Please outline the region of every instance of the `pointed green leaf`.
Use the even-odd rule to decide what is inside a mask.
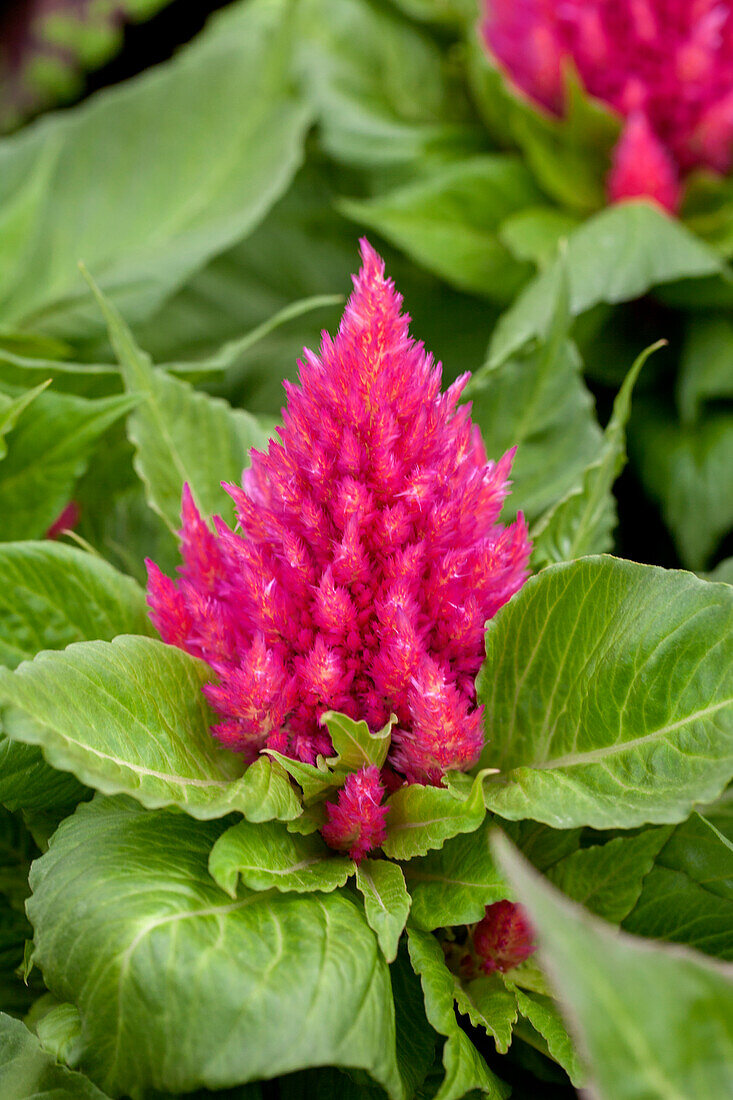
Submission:
[[[227,830],[216,842],[210,854],[208,868],[215,882],[234,899],[237,895],[238,882],[252,890],[276,889],[283,892],[293,891],[299,893],[318,891],[329,892],[344,884],[355,870],[353,860],[337,855],[316,835],[302,836],[289,832],[283,824],[272,822],[253,823],[243,820]]]
[[[488,841],[493,822],[487,821],[475,832],[454,837],[446,842],[439,850],[409,861],[404,868],[412,900],[411,922],[421,928],[429,930],[443,926],[470,924],[482,918],[486,906],[509,896],[507,884],[495,864]]]
[[[377,936],[381,950],[388,962],[393,962],[397,954],[399,941],[410,911],[410,897],[407,892],[403,873],[399,866],[386,860],[365,859],[356,868],[356,885],[363,896],[367,921]]]
[[[82,1043],[78,1063],[115,1096],[159,1090],[179,1095],[203,1087],[218,1090],[312,1066],[330,1065],[364,1069],[396,1100],[402,1093],[396,1064],[394,1010],[388,970],[359,906],[342,891],[304,895],[242,891],[235,902],[214,883],[207,870],[209,851],[223,828],[219,822],[201,823],[179,812],[142,810],[133,800],[97,798],[61,825],[47,853],[33,865],[29,914],[35,930],[36,960],[52,993],[77,1005],[82,1019]]]
[[[612,534],[616,523],[616,507],[611,488],[626,462],[625,431],[630,412],[632,392],[640,371],[647,359],[664,342],[660,342],[641,353],[630,370],[615,400],[611,417],[605,430],[599,456],[584,470],[580,484],[553,506],[538,520],[531,533],[534,546],[532,562],[535,570],[553,562],[570,561],[582,556],[609,551],[613,544]]]
[[[474,1027],[481,1027],[494,1038],[498,1053],[506,1053],[511,1043],[512,1029],[517,1017],[517,1000],[515,995],[504,983],[498,975],[484,975],[464,984],[456,979],[454,991],[456,1006],[459,1012],[467,1015]]]
[[[579,902],[595,914],[615,923],[621,922],[634,907],[639,898],[644,880],[654,865],[654,859],[670,835],[670,828],[646,829],[633,837],[619,837],[602,844],[580,849],[552,866],[547,873],[547,878],[567,896]]]
[[[219,745],[208,730],[210,714],[200,687],[211,676],[208,667],[177,649],[150,638],[123,635],[112,642],[81,642],[61,652],[44,652],[12,673],[0,668],[0,702],[5,732],[11,739],[40,746],[48,762],[56,768],[74,773],[81,781],[108,794],[129,793],[149,807],[176,805],[198,818],[212,818],[243,808],[242,759]]]
[[[7,1100],[27,1100],[30,1096],[37,1100],[107,1100],[106,1096],[87,1078],[58,1064],[53,1056],[44,1050],[36,1036],[32,1034],[24,1024],[2,1013],[0,1017],[0,1094]]]
[[[318,757],[318,766],[286,757],[275,750],[267,749],[263,751],[299,784],[303,792],[303,800],[306,805],[312,801],[318,801],[335,788],[343,784],[345,776],[338,777],[328,768],[323,757]]]
[[[128,435],[136,450],[135,467],[145,486],[149,503],[174,533],[179,528],[182,484],[188,483],[198,506],[205,516],[231,509],[220,483],[224,481],[239,483],[251,447],[264,447],[268,437],[251,414],[231,408],[225,401],[196,391],[188,384],[154,368],[149,357],[138,348],[130,331],[116,310],[103,296],[93,281],[88,280],[107,322],[111,341],[117,355],[126,389],[142,394],[145,398],[128,423]]]
[[[536,992],[528,992],[515,987],[515,991],[517,1007],[522,1016],[536,1029],[546,1042],[550,1056],[566,1070],[573,1084],[582,1085],[584,1076],[577,1055],[556,1003],[549,997]]]
[[[321,718],[321,723],[327,726],[337,758],[331,762],[336,770],[349,772],[373,765],[380,769],[384,763],[390,746],[392,729],[397,720],[394,714],[381,731],[372,733],[365,721],[355,722],[347,716],[333,711],[327,711]]]
[[[485,780],[486,805],[505,818],[532,817],[562,829],[587,824],[602,829],[679,821],[688,815],[694,802],[715,798],[733,774],[733,710],[728,672],[733,646],[733,592],[729,586],[710,584],[690,575],[606,557],[598,557],[550,567],[535,577],[489,622],[486,636],[487,658],[477,680],[479,701],[485,705],[486,762],[499,766],[502,772]]]
[[[435,1030],[446,1037],[443,1053],[445,1076],[434,1100],[460,1100],[473,1089],[493,1100],[504,1100],[509,1094],[509,1090],[491,1071],[484,1060],[457,1023],[454,1011],[455,978],[447,968],[440,945],[431,933],[408,928],[408,944],[411,962],[422,983],[427,1018]]]
[[[528,912],[537,933],[540,950],[565,1016],[578,1041],[592,1091],[615,1100],[688,1100],[692,1097],[728,1096],[733,1082],[733,967],[714,963],[696,952],[631,937],[586,913],[576,904],[565,899],[536,874],[504,837],[496,835],[496,855]]]
[[[0,460],[6,457],[7,451],[7,445],[4,436],[12,430],[21,414],[50,383],[51,378],[13,399],[0,392]]]
[[[70,500],[76,482],[86,469],[95,445],[108,428],[138,404],[139,396],[132,394],[92,400],[47,391],[37,396],[29,413],[21,417],[11,436],[8,454],[0,467],[0,513],[3,517],[0,538],[4,541],[41,537]]]
[[[394,859],[405,860],[443,846],[445,841],[461,833],[474,832],[484,819],[485,809],[480,776],[474,782],[468,797],[461,797],[443,788],[413,784],[400,788],[388,798],[389,812],[386,819],[387,835],[382,847],[387,856]]]
[[[257,822],[275,820],[290,821],[301,814],[302,807],[285,770],[275,761],[266,756],[260,756],[246,769],[241,786],[241,809],[248,821]]]

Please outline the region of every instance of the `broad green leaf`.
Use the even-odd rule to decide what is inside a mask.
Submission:
[[[51,116],[0,144],[0,205],[21,201],[30,188],[41,189],[25,233],[13,236],[0,253],[3,267],[14,268],[14,278],[0,302],[0,313],[7,323],[76,339],[99,332],[99,321],[90,307],[75,265],[81,257],[97,275],[103,289],[131,320],[150,316],[165,298],[211,258],[247,235],[288,185],[299,162],[311,112],[294,97],[288,63],[290,5],[282,0],[258,0],[231,9],[170,62],[94,97],[74,110]]]
[[[613,543],[612,533],[617,519],[612,487],[626,462],[625,431],[630,412],[632,392],[640,371],[649,356],[661,343],[646,349],[635,361],[615,400],[611,417],[606,427],[598,456],[584,471],[580,483],[540,518],[531,532],[534,548],[532,561],[535,569],[554,562],[571,561],[579,557],[611,550]]]
[[[110,640],[119,633],[152,633],[143,592],[135,582],[117,571],[101,559],[61,543],[28,541],[0,544],[0,663],[13,668],[42,649],[62,649],[73,642],[95,639]],[[14,810],[21,808],[37,813],[56,808],[70,810],[84,794],[84,789],[73,776],[55,771],[46,763],[38,746],[15,743],[0,735],[0,802]]]
[[[676,829],[657,857],[653,868],[644,880],[642,891],[636,905],[623,923],[628,932],[680,943],[733,962],[733,844],[704,817],[696,813]]]
[[[401,943],[395,960],[390,967],[390,976],[395,1006],[397,1038],[397,1059],[404,1086],[406,1100],[414,1096],[424,1096],[422,1090],[427,1084],[426,1080],[435,1061],[435,1053],[439,1038],[427,1020],[421,983],[411,964],[406,937]]]
[[[33,1025],[33,1029],[44,1049],[59,1062],[74,1066],[80,1041],[81,1021],[78,1010],[74,1005],[66,1003],[53,1004]]]
[[[90,279],[90,284],[109,327],[110,339],[117,355],[126,388],[145,397],[129,422],[128,435],[136,450],[135,467],[145,486],[149,503],[175,533],[178,528],[183,484],[188,483],[199,507],[206,516],[220,511],[227,500],[220,484],[223,480],[239,483],[251,446],[266,446],[267,436],[254,418],[242,410],[234,410],[223,401],[195,391],[190,385],[153,368],[149,357],[140,351],[122,318]]]
[[[57,1064],[55,1058],[44,1050],[37,1037],[30,1032],[22,1022],[0,1013],[0,1094],[7,1100],[27,1100],[31,1097],[35,1100],[106,1100],[105,1095],[90,1080],[79,1073]]]
[[[481,1027],[494,1038],[498,1053],[506,1053],[511,1043],[512,1028],[517,1018],[517,999],[513,992],[507,987],[498,975],[484,975],[464,984],[454,978],[454,996],[458,1011],[468,1016],[473,1027]]]
[[[0,668],[0,702],[5,732],[13,740],[41,746],[46,760],[55,768],[71,772],[88,785],[109,794],[130,793],[147,807],[178,806],[198,818],[218,817],[236,809],[243,812],[248,798],[242,791],[243,759],[220,746],[209,732],[210,713],[200,688],[210,675],[208,667],[179,650],[151,638],[123,635],[111,642],[82,642],[59,652],[45,651],[13,672]]]
[[[475,832],[454,837],[446,842],[440,850],[431,852],[406,864],[404,870],[412,899],[411,922],[422,929],[430,930],[439,927],[473,923],[483,917],[485,906],[508,897],[508,888],[503,876],[496,867],[489,847],[488,838],[492,823],[489,819]]]
[[[546,340],[540,347],[523,351],[497,365],[485,364],[472,378],[465,392],[472,402],[472,417],[479,426],[489,456],[495,460],[512,447],[518,447],[512,470],[512,492],[505,506],[504,515],[512,516],[521,508],[531,520],[538,516],[577,484],[586,466],[597,457],[602,437],[593,410],[593,401],[581,378],[581,362],[576,348],[566,337],[568,319],[565,285],[562,278],[558,284],[551,329]]]
[[[388,799],[389,812],[386,819],[387,833],[382,849],[389,858],[406,860],[443,846],[445,841],[461,833],[472,833],[479,827],[485,816],[481,777],[477,777],[467,797],[461,797],[443,788],[413,784],[399,788]]]
[[[733,585],[733,555],[718,563],[713,570],[706,578],[711,581],[726,583]]]
[[[0,542],[0,663],[14,669],[21,661],[30,659],[41,649],[61,649],[74,642],[97,639],[110,640],[120,633],[152,634],[144,593],[135,581],[119,572],[101,558],[64,544],[47,541]]]
[[[52,993],[77,1005],[82,1019],[81,1067],[114,1095],[158,1089],[180,1094],[202,1087],[218,1089],[311,1066],[328,1065],[364,1068],[396,1100],[402,1095],[395,1060],[395,1024],[388,969],[358,905],[341,892],[302,895],[242,891],[235,902],[214,883],[207,870],[209,852],[223,825],[197,822],[183,814],[143,810],[129,799],[95,799],[62,824],[45,856],[33,865],[29,914],[35,930],[36,960]]]
[[[686,424],[695,423],[705,402],[733,397],[733,323],[727,315],[712,315],[700,314],[692,318],[687,329],[685,345],[681,357],[676,396],[682,421]]]
[[[645,566],[606,556],[549,567],[533,579],[489,622],[486,635],[487,658],[477,680],[478,699],[484,705],[487,743],[483,758],[503,771],[485,781],[486,806],[505,818],[531,817],[557,827],[629,828],[649,822],[670,824],[688,816],[694,803],[718,796],[733,772],[732,719],[729,670],[733,638],[733,591],[726,585],[712,585],[689,574]]]
[[[472,151],[485,140],[475,129],[460,121],[466,110],[459,83],[448,79],[450,70],[437,44],[394,10],[354,0],[306,0],[299,7],[299,64],[306,91],[318,114],[323,148],[338,161],[365,167],[380,167],[424,162],[427,156],[443,157]]]
[[[97,441],[112,424],[136,405],[139,399],[138,395],[121,395],[103,399],[89,400],[48,391],[39,395],[14,428],[7,456],[0,467],[0,513],[3,517],[0,539],[7,541],[41,537],[69,501],[76,481],[85,470]]]
[[[502,302],[509,302],[532,273],[531,265],[516,259],[501,241],[498,232],[503,220],[525,207],[535,205],[542,198],[529,173],[517,158],[507,153],[477,157],[443,166],[395,190],[364,201],[342,200],[338,207],[350,218],[373,229],[422,265],[459,289]]]
[[[579,1043],[591,1087],[599,1096],[622,1100],[688,1100],[692,1097],[728,1096],[733,1080],[733,970],[692,951],[633,938],[584,912],[542,881],[503,837],[497,835],[495,852],[529,914],[537,933],[541,953],[566,1018]]]
[[[534,992],[527,992],[515,986],[516,1004],[520,1013],[545,1040],[550,1056],[564,1068],[575,1086],[582,1084],[583,1075],[573,1043],[569,1036],[558,1007],[550,997]]]
[[[248,821],[257,822],[276,820],[290,821],[300,815],[302,807],[285,770],[275,761],[266,756],[261,756],[246,769],[241,785],[241,809]]]
[[[611,922],[619,923],[628,915],[638,901],[644,880],[654,865],[654,859],[671,833],[669,828],[646,829],[632,837],[618,837],[605,843],[580,849],[552,866],[547,873],[547,878],[567,896],[583,905],[593,913]]]
[[[501,821],[497,822],[528,860],[540,871],[544,871],[579,848],[582,829],[552,829],[540,822],[525,819],[514,821]]]
[[[733,526],[733,414],[726,412],[711,413],[688,427],[681,426],[674,417],[659,407],[659,403],[648,400],[638,403],[633,419],[629,442],[631,454],[649,496],[659,502],[665,520],[673,535],[681,559],[689,568],[704,569],[721,539]]]
[[[7,455],[7,445],[4,436],[12,430],[18,418],[21,414],[50,383],[51,378],[13,399],[0,392],[0,461]]]
[[[251,890],[266,890],[293,891],[299,893],[318,891],[329,892],[344,884],[356,868],[353,861],[332,852],[318,835],[301,836],[288,831],[283,824],[272,822],[251,823],[245,820],[234,825],[219,837],[210,853],[208,869],[215,882],[232,898],[236,898],[238,883]]]
[[[499,228],[499,238],[517,259],[529,261],[541,268],[554,260],[561,242],[579,223],[579,218],[566,210],[548,206],[532,206],[521,210],[505,219]]]
[[[318,766],[287,757],[273,749],[267,749],[263,751],[299,784],[303,792],[303,800],[306,805],[310,802],[321,800],[337,786],[343,785],[345,775],[338,777],[328,767],[322,757],[318,757]]]
[[[336,757],[332,762],[335,769],[349,772],[372,766],[381,768],[386,759],[391,740],[391,731],[397,720],[394,714],[381,731],[372,733],[365,721],[355,722],[347,716],[333,711],[328,711],[322,715],[320,722],[328,728]]]
[[[393,962],[397,955],[399,941],[409,913],[411,901],[406,889],[403,871],[398,865],[386,860],[365,859],[356,868],[356,885],[363,897],[366,919],[377,936],[381,950],[388,962]]]
[[[422,983],[426,1014],[429,1022],[438,1033],[447,1037],[443,1052],[445,1076],[434,1100],[459,1100],[472,1090],[495,1100],[504,1100],[509,1094],[509,1089],[491,1072],[483,1058],[457,1023],[453,1007],[456,980],[446,966],[441,948],[436,938],[430,933],[409,927],[408,932],[408,944],[411,962]]]
[[[645,201],[633,201],[608,207],[587,220],[568,235],[565,256],[548,267],[529,284],[499,322],[492,339],[489,363],[502,363],[533,338],[541,337],[549,330],[554,309],[555,291],[561,264],[566,265],[570,286],[570,313],[574,318],[599,303],[617,303],[638,298],[656,286],[684,278],[698,278],[722,273],[723,264],[718,255],[681,225],[654,205]]]

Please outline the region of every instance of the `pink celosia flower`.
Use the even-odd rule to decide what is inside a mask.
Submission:
[[[733,163],[733,0],[489,0],[485,0],[484,41],[513,81],[534,100],[561,115],[563,111],[563,63],[570,58],[589,93],[608,104],[625,119],[624,130],[615,151],[608,186],[611,200],[649,195],[670,211],[678,208],[683,180],[693,168],[706,167],[725,174]]]
[[[505,972],[518,965],[531,955],[536,948],[534,941],[534,931],[523,907],[506,899],[486,907],[485,916],[475,927],[473,935],[474,950],[480,961],[481,969],[486,973],[497,971]]]
[[[265,746],[310,763],[332,752],[330,737],[318,720],[326,710],[336,709],[377,729],[398,714],[388,766],[404,780],[438,783],[447,768],[468,768],[476,762],[483,744],[480,708],[476,706],[474,679],[483,659],[484,624],[524,582],[530,546],[522,517],[506,529],[495,524],[505,496],[513,451],[496,463],[488,461],[468,406],[457,407],[467,374],[441,395],[441,369],[408,334],[409,319],[378,255],[362,241],[363,264],[335,340],[324,334],[320,357],[306,350],[300,369],[300,385],[284,384],[289,398],[279,442],[271,441],[267,454],[254,452],[241,487],[227,486],[236,504],[239,533],[217,518],[215,536],[203,522],[186,487],[183,498],[182,567],[176,584],[150,563],[148,596],[154,621],[164,639],[207,661],[219,678],[203,690],[222,720],[212,731],[226,745],[252,760]],[[329,825],[335,838],[353,815],[354,798],[368,788],[347,786]],[[366,832],[376,835],[376,815]]]
[[[336,803],[326,803],[327,821],[321,831],[324,839],[332,848],[348,852],[351,858],[358,863],[372,849],[380,846],[386,837],[385,820],[389,807],[381,805],[384,792],[377,766],[370,766],[348,776]]]

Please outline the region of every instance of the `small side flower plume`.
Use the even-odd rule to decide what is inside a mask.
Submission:
[[[482,714],[476,703],[474,680],[483,659],[484,623],[517,591],[526,577],[530,545],[522,517],[505,529],[497,521],[507,489],[513,452],[489,462],[467,405],[457,406],[468,374],[441,393],[441,369],[408,333],[409,318],[378,254],[363,240],[363,263],[336,338],[324,334],[319,356],[307,350],[300,365],[300,385],[285,383],[288,401],[278,442],[271,441],[267,454],[254,452],[241,486],[227,486],[236,506],[238,531],[215,519],[215,535],[202,519],[187,488],[183,497],[182,565],[177,583],[167,578],[150,562],[148,596],[154,622],[164,639],[207,661],[217,679],[204,690],[221,719],[212,733],[251,762],[267,746],[308,764],[333,751],[320,717],[333,709],[380,730],[394,711],[398,719],[387,764],[391,780],[438,784],[446,770],[471,768],[483,748]],[[338,836],[362,786],[343,790],[330,835]],[[379,833],[370,818],[363,836]]]
[[[481,969],[487,974],[496,971],[505,972],[517,966],[524,961],[535,951],[534,932],[524,909],[519,905],[506,900],[487,906],[484,918],[476,926],[473,933],[473,943],[475,954],[479,960]]]
[[[380,847],[386,836],[385,819],[389,807],[381,805],[384,789],[380,781],[379,768],[371,766],[349,775],[335,803],[330,802],[326,804],[327,821],[321,830],[323,838],[329,846],[337,850],[347,852],[358,864],[371,849]]]
[[[648,195],[670,211],[678,208],[686,175],[695,168],[707,168],[725,174],[733,162],[733,0],[563,0],[485,0],[484,42],[515,84],[539,104],[560,115],[564,112],[563,66],[571,60],[589,93],[607,104],[625,119],[624,130],[614,155],[607,187],[611,201]]]

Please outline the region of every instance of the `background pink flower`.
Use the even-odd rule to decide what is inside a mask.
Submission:
[[[564,113],[563,64],[570,58],[589,93],[613,107],[625,120],[608,179],[609,196],[613,201],[636,196],[650,196],[670,211],[678,208],[684,179],[693,168],[705,167],[724,174],[730,169],[733,156],[733,2],[727,0],[487,0],[483,31],[486,45],[511,78],[529,96],[558,115]]]

